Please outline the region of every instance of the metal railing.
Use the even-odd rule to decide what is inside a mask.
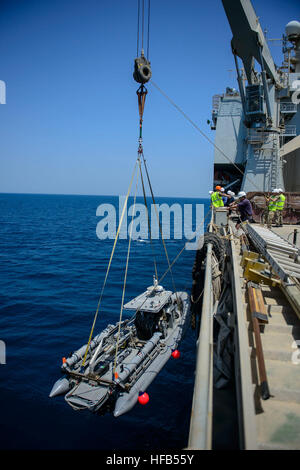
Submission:
[[[232,266],[232,280],[233,298],[234,312],[236,316],[235,341],[236,350],[235,355],[235,360],[237,391],[237,395],[240,437],[240,447],[246,450],[253,450],[257,449],[256,431],[255,413],[253,391],[248,334],[243,301],[238,262],[233,239],[231,239],[230,243]]]
[[[289,102],[283,102],[281,103],[280,104],[280,112],[283,113],[296,113],[297,111],[297,105],[293,103]]]
[[[282,130],[281,135],[288,136],[295,136],[297,135],[296,130],[296,125],[286,125],[284,129]]]
[[[248,129],[247,140],[248,143],[263,143],[266,139],[266,134],[263,132],[258,132],[257,130],[253,129]]]
[[[212,410],[213,370],[213,340],[212,336],[213,326],[213,297],[212,274],[212,244],[208,242],[207,249],[204,290],[201,319],[201,325],[199,337],[197,343],[196,372],[195,379],[193,400],[189,436],[188,449],[197,450],[211,450],[212,442]]]
[[[207,247],[206,262],[200,332],[197,345],[195,381],[189,433],[188,450],[212,450],[213,388],[213,319],[219,303],[214,301],[213,284],[212,280],[213,268],[213,249],[212,244],[208,242]],[[235,334],[235,372],[239,421],[240,447],[248,450],[257,449],[255,414],[248,335],[240,277],[238,261],[235,251],[233,238],[231,236],[230,245],[232,270],[230,270],[234,310],[236,321]],[[212,226],[212,221],[209,227],[211,232]]]
[[[219,106],[222,96],[223,95],[218,94],[217,95],[213,95],[212,102],[212,107],[214,111],[218,112]]]

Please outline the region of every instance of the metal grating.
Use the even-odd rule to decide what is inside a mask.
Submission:
[[[291,244],[268,228],[260,226],[256,226],[251,224],[245,224],[245,230],[261,254],[265,257],[279,277],[285,282],[291,283],[290,277],[294,277],[300,279],[300,264],[296,261],[299,254],[299,250]]]

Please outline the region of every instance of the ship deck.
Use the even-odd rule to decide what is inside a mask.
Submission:
[[[288,270],[285,278],[284,268],[289,270],[292,262],[296,275],[300,265],[284,250],[291,250],[293,255],[300,246],[300,234],[298,233],[296,244],[292,244],[296,225],[286,225],[269,229],[258,224],[248,224],[263,236],[263,242],[270,243],[270,259],[278,256],[274,265],[269,264],[266,251],[251,243],[250,237],[251,231],[240,229],[236,232],[233,221],[229,220],[226,227],[211,223],[214,232],[227,241],[228,272],[231,282],[233,305],[233,333],[235,344],[234,362],[240,449],[283,450],[300,449],[300,317],[299,313],[300,297],[300,287],[299,278],[292,276]],[[206,261],[204,297],[203,301],[197,358],[195,387],[188,449],[212,449],[213,435],[212,417],[214,416],[213,399],[213,341],[214,315],[217,308],[218,300],[214,304],[211,286],[213,282],[211,260],[212,246],[208,245]],[[261,291],[262,307],[267,317],[267,321],[259,321],[259,335],[255,335],[254,314],[249,297],[249,286],[252,282]],[[260,370],[262,356],[270,393],[269,399],[263,399]],[[270,277],[276,281],[269,283],[262,270],[261,277],[255,271],[260,263],[271,272]],[[251,250],[253,255],[257,252],[257,265],[247,265],[247,250]],[[245,233],[251,245],[245,247]],[[257,342],[263,347],[261,356]],[[249,266],[255,268],[251,276]]]
[[[300,449],[300,363],[298,349],[300,342],[300,320],[282,289],[278,286],[269,286],[262,283],[261,288],[268,319],[268,324],[260,323],[260,333],[268,384],[271,397],[264,401],[261,396],[256,342],[246,285],[247,281],[244,275],[244,270],[241,264],[242,259],[240,244],[238,240],[235,244],[235,253],[240,269],[240,277],[242,296],[244,303],[244,316],[248,333],[248,342],[250,357],[255,418],[257,448],[263,450],[289,450]],[[296,226],[285,226],[271,229],[289,242]]]

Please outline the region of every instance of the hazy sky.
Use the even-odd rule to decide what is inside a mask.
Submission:
[[[0,79],[5,81],[7,88],[7,103],[0,106],[0,192],[14,192],[113,195],[126,193],[137,152],[138,127],[137,84],[132,78],[133,62],[136,52],[137,18],[137,0],[0,0]],[[153,80],[213,139],[214,133],[206,123],[211,117],[212,96],[225,90],[226,86],[237,87],[230,45],[232,34],[220,0],[151,0],[150,58],[152,66]],[[207,197],[212,182],[213,166],[213,148],[166,100],[153,86],[149,83],[144,118],[144,149],[156,196]],[[300,2],[295,0],[252,0],[263,29],[267,27],[269,38],[280,38],[288,21],[300,18]],[[281,56],[281,46],[271,45],[271,51],[277,64]]]

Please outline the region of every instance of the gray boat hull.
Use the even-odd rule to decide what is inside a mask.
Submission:
[[[75,410],[81,410],[86,409],[93,412],[105,409],[107,402],[111,403],[110,398],[114,401],[113,413],[115,417],[121,416],[132,409],[138,401],[140,393],[144,393],[149,386],[170,358],[172,353],[177,347],[187,326],[190,313],[190,302],[189,295],[185,292],[173,293],[164,289],[156,284],[153,289],[149,288],[146,292],[124,306],[130,309],[137,308],[136,314],[131,320],[126,320],[120,324],[120,333],[118,337],[119,324],[109,326],[101,333],[94,338],[92,347],[89,351],[86,363],[83,368],[83,358],[86,346],[83,346],[64,362],[62,370],[66,375],[55,383],[50,393],[50,398],[64,393],[66,402]],[[136,315],[146,305],[144,313],[146,321],[150,321],[153,332],[149,339],[141,339],[136,320]],[[156,318],[156,324],[151,324],[152,318]],[[145,334],[146,329],[141,332]]]

